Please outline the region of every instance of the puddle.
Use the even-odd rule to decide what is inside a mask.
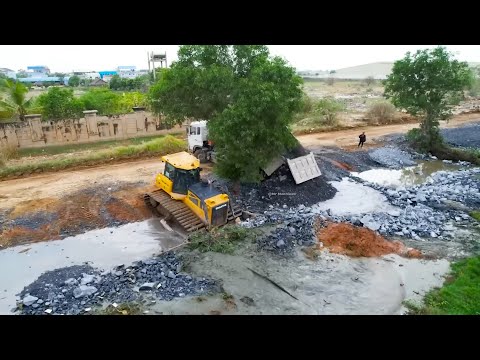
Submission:
[[[396,188],[402,186],[407,187],[422,184],[434,173],[440,171],[456,171],[462,168],[460,165],[444,163],[441,161],[419,161],[417,165],[398,170],[384,169],[373,169],[359,173],[354,171],[350,174],[369,182],[383,186]]]
[[[312,212],[325,211],[329,209],[333,215],[341,216],[381,212],[392,214],[398,214],[400,209],[390,204],[387,199],[381,192],[353,181],[347,178],[343,178],[341,182],[333,182],[331,183],[338,191],[332,199],[322,202],[312,206]]]
[[[274,260],[268,257],[234,256],[212,253],[195,260],[191,265],[192,271],[198,275],[222,279],[225,292],[234,296],[234,305],[222,300],[221,296],[209,297],[200,302],[195,298],[187,298],[172,302],[158,302],[152,309],[165,314],[207,314],[211,313],[230,314],[296,315],[315,314],[401,314],[405,311],[402,305],[403,300],[420,300],[424,293],[434,287],[441,286],[449,269],[449,262],[445,260],[431,260],[405,259],[395,255],[389,255],[382,258],[362,258],[354,259],[327,253],[322,253],[317,261],[306,260],[302,254],[291,260]],[[268,277],[283,287],[299,300],[294,299],[264,279],[252,273],[247,267],[251,268]],[[249,305],[239,299],[246,297],[250,298]]]
[[[171,248],[182,243],[183,239],[176,233],[167,231],[160,225],[158,217],[146,221],[128,224],[115,228],[107,228],[90,231],[86,233],[60,240],[18,246],[5,249],[0,251],[0,273],[4,275],[0,276],[0,314],[8,314],[15,305],[16,301],[16,294],[46,271],[73,265],[80,265],[87,262],[94,267],[102,269],[107,269],[122,263],[126,264],[146,258],[154,254]]]

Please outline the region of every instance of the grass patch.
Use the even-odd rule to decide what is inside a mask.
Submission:
[[[37,148],[28,148],[18,149],[18,153],[19,157],[50,155],[55,155],[67,153],[72,153],[80,151],[104,149],[121,146],[137,145],[164,137],[164,135],[153,135],[155,136],[140,137],[122,140],[111,140],[80,144],[56,145]],[[184,134],[182,131],[177,133],[172,133],[171,136],[177,137]]]
[[[227,225],[219,228],[215,228],[208,232],[196,232],[189,237],[190,242],[189,247],[191,249],[197,249],[201,252],[209,252],[209,251],[227,254],[232,254],[234,251],[238,243],[246,240],[253,241],[256,236],[254,230],[245,228],[237,225]]]
[[[476,210],[478,211],[474,211],[470,212],[470,216],[476,220],[480,222],[480,211]]]
[[[91,313],[94,315],[142,315],[143,313],[142,309],[139,304],[135,303],[122,303],[124,304],[120,304],[116,307],[110,305],[103,309],[99,309]]]
[[[51,171],[55,171],[82,166],[89,166],[131,158],[161,155],[178,152],[186,149],[186,142],[170,135],[141,143],[136,145],[122,146],[102,150],[81,156],[59,159],[47,160],[31,164],[27,164],[7,166],[0,169],[0,179],[5,178],[22,176],[35,173]]]
[[[471,149],[467,150],[457,149],[451,147],[445,146],[440,146],[432,150],[431,153],[441,160],[464,161],[466,161],[476,165],[480,165],[480,151],[477,149]]]
[[[422,315],[480,315],[480,256],[475,257],[460,261],[452,265],[452,271],[450,276],[442,288],[433,290],[426,294],[422,304],[416,304],[410,301],[403,303],[409,310],[409,314]]]

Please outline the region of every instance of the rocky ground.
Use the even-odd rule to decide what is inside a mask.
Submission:
[[[480,148],[480,123],[475,124],[451,129],[442,129],[441,132],[444,137],[449,144],[453,146],[469,148]]]
[[[102,272],[88,265],[67,267],[44,273],[34,282],[25,288],[19,295],[21,299],[14,310],[24,314],[34,315],[45,314],[61,314],[74,315],[91,312],[93,307],[134,301],[146,304],[151,304],[158,300],[171,300],[177,297],[181,298],[190,295],[202,295],[220,291],[220,286],[214,280],[203,278],[193,278],[187,274],[181,273],[182,269],[181,261],[172,252],[162,256],[156,257],[133,263],[127,266],[122,264],[109,271]]]
[[[342,226],[354,234],[358,228],[366,228],[375,231],[388,240],[403,239],[415,248],[415,243],[440,241],[444,243],[457,241],[458,229],[478,229],[478,223],[474,222],[468,214],[470,210],[480,208],[480,169],[464,163],[462,170],[437,172],[422,184],[406,187],[380,186],[352,176],[351,172],[360,172],[376,168],[399,169],[415,164],[416,160],[438,161],[412,152],[401,136],[390,136],[386,145],[379,148],[349,152],[334,148],[316,149],[315,155],[323,176],[297,186],[285,165],[259,185],[243,186],[239,195],[233,197],[247,209],[257,214],[240,225],[250,228],[268,225],[271,230],[256,238],[256,250],[273,258],[296,258],[298,248],[310,249],[319,245],[313,224],[319,219],[328,222],[354,224]],[[89,313],[99,306],[132,301],[148,304],[162,300],[169,301],[195,295],[222,291],[221,283],[213,278],[193,277],[183,272],[181,261],[173,252],[165,255],[126,265],[121,265],[104,272],[87,265],[59,269],[43,274],[19,294],[18,312],[22,314],[78,314]],[[363,214],[335,215],[328,210],[316,210],[312,205],[333,198],[338,192],[330,182],[340,180],[347,176],[355,182],[371,188],[383,195],[393,210]],[[101,215],[92,217],[109,225],[135,221],[127,217],[131,204],[124,206],[117,196],[96,199],[97,193],[79,192],[89,197],[85,211]],[[58,222],[70,208],[63,208],[63,212],[40,211],[25,217],[16,217],[9,213],[0,214],[12,225],[32,230],[46,224]],[[463,134],[461,129],[459,136],[456,132],[447,133],[447,141],[464,146],[459,141]],[[118,194],[129,189],[106,188],[104,192]],[[338,229],[333,229],[328,239],[333,240]],[[112,203],[115,208],[116,216],[112,217]],[[95,207],[97,200],[105,207]],[[219,186],[229,186],[219,181]]]

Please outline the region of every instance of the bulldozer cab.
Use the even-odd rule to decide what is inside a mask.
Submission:
[[[170,163],[166,163],[165,168],[164,175],[173,181],[172,190],[174,193],[186,195],[190,185],[200,182],[200,168],[189,170],[187,170],[176,168]]]
[[[193,156],[185,152],[181,152],[175,154],[163,156],[161,160],[165,163],[165,168],[163,174],[157,175],[156,181],[156,185],[171,195],[187,195],[188,189],[190,185],[200,182],[200,161]]]

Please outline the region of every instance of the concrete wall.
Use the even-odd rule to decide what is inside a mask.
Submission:
[[[75,143],[83,143],[110,140],[121,140],[135,137],[150,136],[157,134],[164,134],[173,132],[177,132],[182,129],[178,126],[173,129],[167,130],[161,129],[161,119],[148,112],[142,110],[129,114],[108,117],[106,116],[97,116],[96,110],[84,112],[84,117],[78,120],[68,120],[56,122],[42,121],[41,115],[27,115],[25,123],[0,123],[0,147],[9,144],[24,148],[33,147],[42,147],[52,145],[61,145]]]

